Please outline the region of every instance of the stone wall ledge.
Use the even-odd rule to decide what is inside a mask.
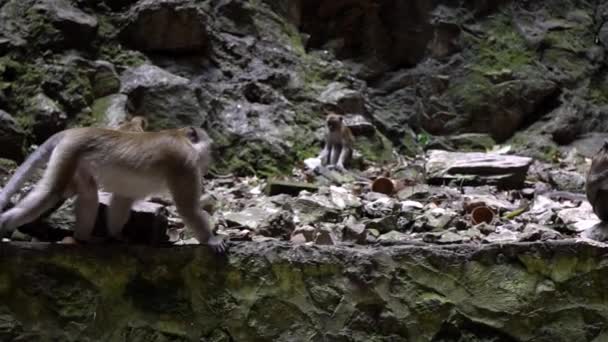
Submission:
[[[0,243],[0,341],[24,339],[79,341],[453,341],[459,340],[476,341],[601,341],[608,337],[608,260],[608,246],[580,241],[566,240],[550,242],[475,245],[430,246],[426,245],[357,247],[337,246],[295,246],[280,242],[232,242],[228,256],[215,256],[204,246],[177,246],[157,248],[125,245],[79,246],[36,243]]]

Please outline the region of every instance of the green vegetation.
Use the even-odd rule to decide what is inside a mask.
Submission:
[[[483,30],[487,35],[483,38],[473,38],[469,36],[469,40],[472,44],[471,51],[473,63],[471,67],[472,70],[482,74],[489,72],[507,69],[514,71],[532,63],[536,56],[536,54],[528,48],[524,39],[515,29],[512,21],[510,12],[505,11],[487,19],[482,24]]]

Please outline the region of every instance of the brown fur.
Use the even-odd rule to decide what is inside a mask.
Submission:
[[[608,221],[608,141],[606,141],[602,147],[593,158],[586,180],[586,192],[587,198],[592,206],[595,213],[601,221]]]

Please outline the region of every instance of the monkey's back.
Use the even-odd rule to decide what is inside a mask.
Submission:
[[[89,171],[94,177],[100,187],[106,191],[131,197],[140,198],[153,193],[164,192],[167,186],[166,179],[180,173],[198,172],[199,154],[192,144],[183,134],[180,130],[174,130],[158,132],[127,132],[101,128],[77,128],[66,132],[66,137],[58,146],[59,153],[63,153],[79,160],[79,166]]]

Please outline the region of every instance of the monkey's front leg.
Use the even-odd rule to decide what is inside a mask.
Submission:
[[[328,143],[326,143],[322,151],[319,156],[319,157],[321,160],[321,165],[324,166],[328,164],[329,164],[330,152],[330,147]]]
[[[194,177],[190,176],[186,173],[181,173],[170,178],[168,185],[178,212],[187,227],[193,230],[196,237],[199,242],[208,245],[214,252],[222,254],[225,252],[227,247],[223,239],[213,234],[208,214],[199,208],[199,190],[202,186],[198,175]]]
[[[129,219],[131,208],[135,200],[135,199],[114,194],[112,194],[106,214],[106,219],[109,235],[113,238],[120,241],[124,240],[122,233],[123,228]]]
[[[342,150],[342,146],[335,144],[332,149],[331,152],[331,157],[330,164],[333,165],[337,165]]]

